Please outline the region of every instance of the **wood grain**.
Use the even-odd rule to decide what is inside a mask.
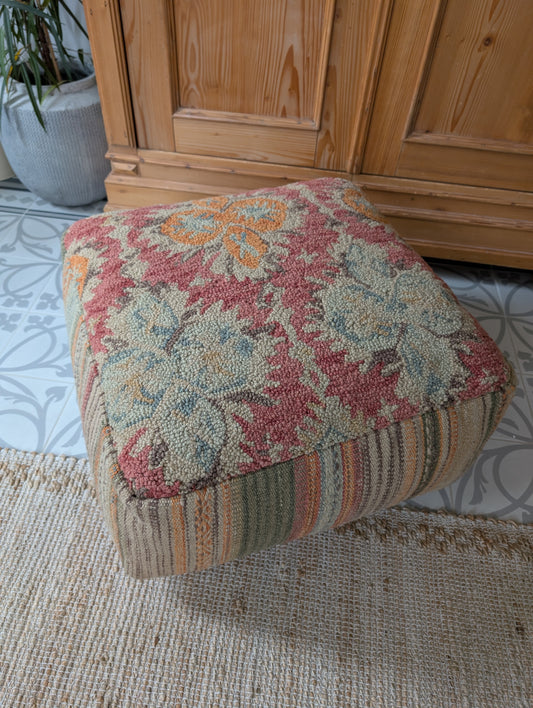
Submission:
[[[490,264],[529,269],[533,268],[533,231],[529,232],[475,225],[450,223],[403,218],[389,217],[390,223],[407,242],[423,256]]]
[[[456,147],[452,144],[443,145],[427,143],[404,141],[396,172],[397,176],[439,181],[526,191],[533,190],[533,156],[460,146]]]
[[[134,123],[129,80],[118,0],[86,0],[84,8],[90,42],[92,48],[93,60],[103,114],[104,124],[108,143],[123,146],[136,146],[136,132]]]
[[[448,0],[445,12],[415,128],[419,132],[437,133],[533,145],[533,2],[529,0]]]
[[[432,46],[435,27],[438,25],[441,13],[441,0],[401,0],[394,2],[377,91],[372,112],[361,172],[372,174],[394,175],[401,152],[403,139],[406,135],[418,87],[423,81],[426,70],[426,62]]]
[[[250,114],[244,114],[235,112],[213,111],[206,111],[201,109],[181,108],[174,114],[174,118],[183,119],[192,118],[220,122],[249,125],[253,125],[288,128],[297,128],[316,132],[316,126],[315,122],[308,119],[284,118],[269,116]]]
[[[369,114],[369,105],[374,97],[372,92],[379,67],[381,47],[384,43],[385,32],[380,30],[380,16],[387,13],[391,4],[390,0],[358,0],[337,0],[327,73],[323,107],[315,161],[317,167],[327,169],[353,169],[357,137],[365,133]]]
[[[174,118],[175,146],[177,152],[181,152],[251,160],[308,166],[313,166],[316,142],[316,132],[301,130],[297,128],[264,125],[242,124],[237,125],[223,121],[207,120],[188,117],[180,118],[179,115]]]
[[[141,0],[120,0],[121,13],[128,64],[129,77],[138,143],[139,147],[166,150],[174,150],[174,138],[171,116],[178,106],[178,95],[172,3],[168,0],[152,0],[148,3]]]
[[[510,154],[533,155],[533,144],[520,143],[468,136],[464,136],[423,132],[413,132],[406,138],[406,142],[430,145],[434,145],[447,146],[459,148],[491,151],[496,152],[502,152]]]
[[[317,112],[320,108],[331,28],[333,0],[195,0],[175,0],[177,59],[179,71],[180,106],[213,111],[220,111],[317,121]]]

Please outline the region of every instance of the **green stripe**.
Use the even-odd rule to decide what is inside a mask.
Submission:
[[[426,488],[433,477],[439,459],[441,442],[439,419],[440,415],[446,415],[446,412],[430,411],[422,415],[422,421],[424,437],[424,449],[425,457],[423,473],[419,484],[413,496],[420,494]]]
[[[281,542],[287,538],[293,525],[295,509],[295,497],[293,463],[290,461],[267,468],[239,479],[239,492],[237,497],[240,501],[242,525],[240,543],[237,553],[239,557],[255,551],[264,549]]]

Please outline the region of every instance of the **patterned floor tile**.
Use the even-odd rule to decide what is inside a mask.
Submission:
[[[32,310],[40,314],[47,313],[64,316],[64,312],[62,294],[62,265],[58,262],[51,271],[50,275],[35,301]]]
[[[526,396],[529,402],[532,412],[533,410],[533,372],[527,373],[522,372],[521,377],[523,384]]]
[[[528,374],[533,373],[533,316],[527,319],[509,318],[506,321],[509,334],[513,342],[516,353],[516,364],[524,373]]]
[[[34,260],[38,258],[44,261],[59,262],[61,251],[61,240],[64,232],[72,222],[73,219],[43,217],[42,215],[37,216],[26,213],[17,222],[16,229],[11,229],[9,241],[4,235],[2,239],[2,246],[0,246],[0,254],[8,249],[11,256],[20,259]]]
[[[0,256],[9,255],[13,255],[17,245],[19,237],[19,226],[23,217],[22,214],[15,214],[10,212],[0,211]]]
[[[65,406],[55,425],[51,431],[49,437],[45,443],[44,452],[52,452],[55,454],[61,454],[78,457],[87,457],[87,452],[83,434],[79,410],[76,398],[76,393],[73,386]]]
[[[533,457],[533,441],[526,443],[510,443],[504,444],[500,441],[491,439],[472,468],[456,482],[442,490],[428,493],[408,502],[408,505],[436,509],[443,508],[463,514],[478,514],[508,519],[523,523],[533,523],[533,474],[531,469]]]
[[[0,209],[4,210],[8,210],[13,213],[23,213],[34,203],[34,195],[24,189],[18,181],[14,180],[5,180],[0,188]]]
[[[22,324],[26,316],[26,312],[19,312],[0,308],[0,356],[8,346],[16,331]]]
[[[0,447],[10,447],[30,451],[43,451],[51,430],[55,425],[64,407],[73,384],[59,384],[54,381],[11,376],[0,373]]]
[[[529,397],[526,393],[524,381],[522,375],[517,371],[517,387],[513,398],[502,420],[492,436],[496,439],[507,441],[522,442],[533,441],[533,416]],[[532,461],[532,471],[533,469],[533,459]]]
[[[530,271],[506,270],[501,269],[496,271],[497,281],[497,286],[503,305],[506,316],[513,318],[519,318],[532,324],[533,312],[533,273]]]
[[[57,272],[58,267],[57,263],[36,258],[32,261],[19,259],[9,256],[0,256],[0,307],[10,309],[27,311],[32,308],[53,274]]]
[[[30,313],[23,324],[19,326],[11,338],[9,344],[0,355],[0,371],[4,374],[10,376],[22,376],[53,380],[56,379],[60,382],[73,383],[73,375],[69,353],[69,347],[64,318],[60,316],[44,315]]]

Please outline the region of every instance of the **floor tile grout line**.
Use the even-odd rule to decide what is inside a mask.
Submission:
[[[58,212],[47,210],[39,210],[34,208],[30,208],[25,212],[24,216],[28,216],[41,217],[55,219],[67,220],[72,222],[76,221],[85,217],[87,215],[76,213]]]

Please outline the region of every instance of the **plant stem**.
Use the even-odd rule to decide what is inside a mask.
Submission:
[[[41,53],[43,60],[47,67],[55,76],[58,83],[61,83],[62,79],[52,43],[46,25],[40,17],[36,17],[36,23],[38,34],[38,38]],[[38,9],[41,9],[39,0],[35,0],[35,4]]]

